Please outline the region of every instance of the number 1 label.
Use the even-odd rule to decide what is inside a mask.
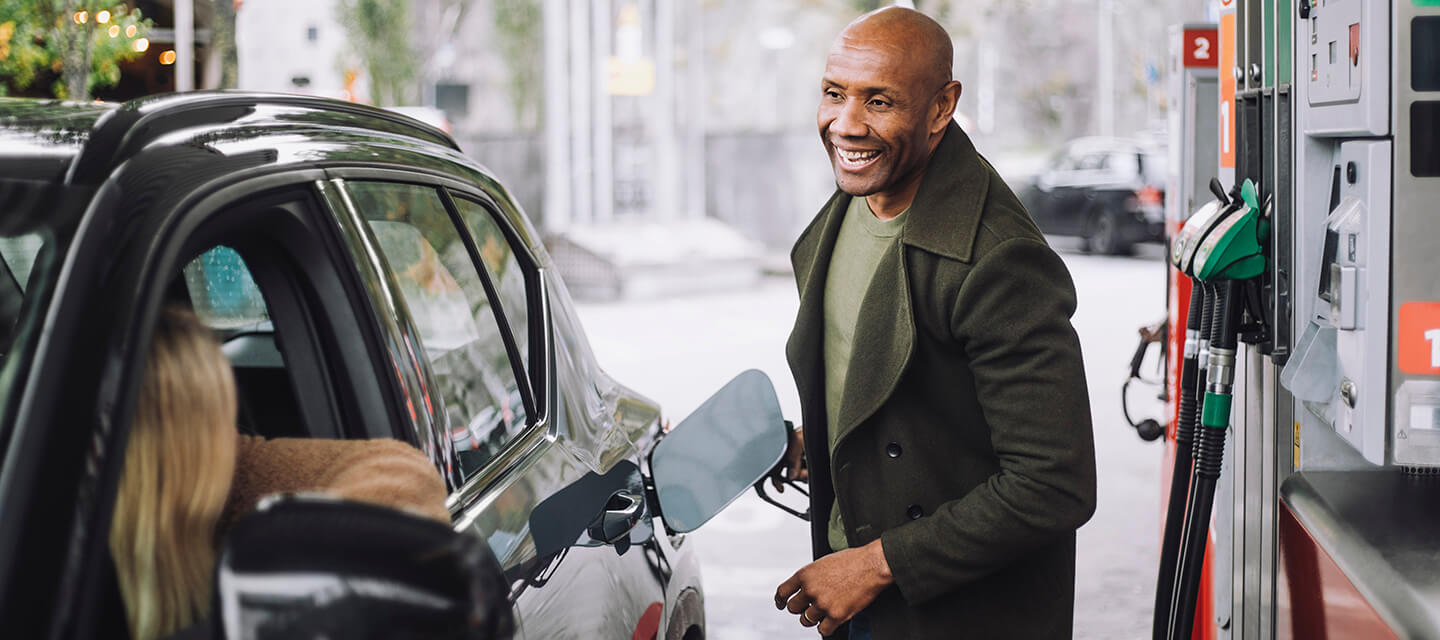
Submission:
[[[1408,374],[1440,376],[1440,303],[1411,302],[1401,305],[1398,318],[1397,363],[1400,370]]]

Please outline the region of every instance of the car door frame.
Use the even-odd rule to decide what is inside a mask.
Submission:
[[[112,177],[90,204],[66,254],[27,383],[16,414],[17,437],[7,451],[0,494],[24,501],[25,530],[0,532],[10,559],[0,566],[0,585],[11,593],[22,584],[30,594],[22,607],[4,597],[6,627],[34,630],[50,637],[91,637],[98,621],[106,615],[102,586],[114,580],[108,557],[108,530],[138,388],[142,363],[170,282],[188,258],[227,230],[244,227],[235,219],[244,212],[274,209],[274,203],[245,204],[259,194],[282,194],[285,202],[311,201],[295,210],[296,224],[319,237],[293,240],[325,253],[308,259],[327,261],[340,286],[331,292],[309,287],[310,323],[320,320],[315,311],[332,320],[346,311],[329,309],[337,300],[353,311],[357,290],[334,246],[340,239],[312,185],[324,172],[310,167],[264,165],[229,173],[219,173],[142,217],[156,226],[156,236],[115,247],[117,225],[142,215],[118,212],[121,197]],[[374,383],[383,387],[374,399],[357,392],[351,402],[390,404],[380,413],[394,415],[395,407],[377,371]],[[59,509],[28,505],[42,494],[61,494]],[[46,388],[96,389],[95,394],[45,395]],[[368,314],[355,314],[361,343],[370,344],[363,321]],[[114,320],[94,331],[97,317]],[[353,366],[355,353],[339,357]],[[15,464],[28,456],[30,465]],[[17,513],[12,502],[6,515]],[[39,431],[37,423],[52,425]],[[290,258],[307,254],[291,251]]]

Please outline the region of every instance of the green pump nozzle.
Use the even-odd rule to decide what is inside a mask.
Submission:
[[[1243,280],[1259,276],[1264,272],[1266,264],[1262,243],[1269,233],[1269,222],[1261,214],[1256,186],[1247,178],[1242,185],[1235,212],[1217,220],[1211,230],[1197,246],[1188,273],[1201,281]]]

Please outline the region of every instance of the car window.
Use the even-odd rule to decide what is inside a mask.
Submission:
[[[444,401],[446,424],[463,477],[470,478],[522,431],[528,419],[519,383],[524,376],[511,360],[500,326],[501,318],[487,294],[481,277],[437,190],[425,186],[376,182],[351,182],[346,184],[356,208],[367,222],[416,325]]]
[[[525,368],[529,370],[530,351],[526,275],[520,264],[514,249],[491,211],[479,203],[463,197],[456,197],[455,202],[463,222],[475,240],[479,254],[497,292],[505,317],[509,320],[514,340],[518,343]]]
[[[1052,170],[1059,171],[1075,170],[1076,166],[1076,158],[1066,149],[1059,152],[1051,159],[1050,166]]]
[[[1095,170],[1102,169],[1105,164],[1107,155],[1103,153],[1090,153],[1081,157],[1077,163],[1076,169],[1081,170]]]
[[[201,320],[213,328],[228,329],[257,324],[268,320],[269,316],[265,303],[248,267],[234,249],[221,245],[206,251],[187,265],[184,269],[185,282],[194,310]]]
[[[40,236],[36,234],[28,234],[23,236],[0,238],[0,254],[4,263],[0,275],[0,354],[8,353],[13,334],[18,322],[32,268],[44,244]]]
[[[19,236],[0,238],[0,258],[4,259],[0,266],[0,357],[10,354],[18,347],[23,351],[23,345],[13,345],[21,320],[21,313],[26,301],[26,294],[30,287],[31,275],[36,268],[37,259],[48,246],[39,234],[27,234]],[[23,382],[23,376],[13,376],[4,382],[0,382],[0,401],[7,399],[13,389],[18,389]],[[55,269],[45,269],[41,261],[40,276],[52,278]]]
[[[1129,176],[1139,174],[1139,156],[1134,153],[1119,152],[1106,155],[1104,163],[1104,168],[1113,174]]]
[[[247,263],[235,249],[220,244],[203,252],[184,266],[182,273],[190,307],[202,323],[215,330],[234,372],[237,395],[237,428],[243,433],[268,437],[305,437],[313,435],[320,426],[306,419],[291,371],[278,346],[269,310]]]
[[[39,235],[33,233],[16,237],[0,238],[0,254],[13,279],[14,291],[23,295],[32,269],[36,259],[43,246],[43,241]]]
[[[1168,172],[1167,156],[1163,153],[1145,153],[1142,157],[1143,166],[1142,171],[1147,180],[1159,182],[1164,180],[1167,176]]]

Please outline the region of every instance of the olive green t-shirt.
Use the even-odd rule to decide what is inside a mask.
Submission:
[[[823,352],[825,367],[825,392],[830,452],[833,456],[838,428],[838,421],[845,382],[850,363],[854,335],[863,301],[883,254],[895,240],[902,228],[907,210],[889,221],[882,221],[872,213],[865,198],[854,197],[846,211],[833,251],[827,274],[823,300],[824,329]],[[837,501],[832,507],[828,528],[829,545],[837,552],[848,547]]]

